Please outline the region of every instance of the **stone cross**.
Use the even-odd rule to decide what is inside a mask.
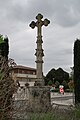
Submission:
[[[36,60],[35,63],[36,61],[36,66],[37,74],[36,72],[37,76],[37,81],[40,82],[38,81],[42,82],[43,80],[43,57],[44,55],[42,47],[42,42],[43,44],[42,37],[42,33],[41,29],[43,25],[45,26],[49,26],[47,25],[51,22],[47,19],[44,19],[44,21],[42,20],[43,16],[44,15],[38,14],[36,17],[37,21],[35,23],[33,20],[29,26],[33,29],[36,27],[37,27],[37,39],[36,44],[37,42],[37,47],[35,55],[36,56]]]

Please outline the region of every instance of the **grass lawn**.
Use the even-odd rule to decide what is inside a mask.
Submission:
[[[66,109],[62,108],[58,108],[58,107],[48,112],[44,113],[32,113],[30,116],[30,120],[80,120],[80,107],[74,108],[68,108]]]

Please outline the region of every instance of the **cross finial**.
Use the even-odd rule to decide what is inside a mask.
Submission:
[[[44,18],[42,17],[44,16],[39,13],[36,17],[37,20]]]
[[[34,26],[39,27],[40,26],[41,28],[42,25],[47,26],[49,26],[47,25],[51,22],[47,19],[44,19],[44,21],[42,21],[43,15],[42,15],[39,13],[36,17],[37,21],[35,23],[33,20],[29,26],[33,29],[36,27]]]

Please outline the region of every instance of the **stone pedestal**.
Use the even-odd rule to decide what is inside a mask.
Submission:
[[[19,110],[24,110],[25,108],[25,111],[38,112],[45,111],[49,110],[51,106],[50,91],[50,87],[46,86],[34,86],[30,87],[31,86],[24,88],[23,88],[20,90],[21,91],[16,93],[14,101],[16,109],[17,109],[17,105]],[[19,103],[23,102],[22,103],[22,104]]]
[[[36,86],[32,87],[29,87],[29,93],[30,97],[29,95],[30,102],[29,103],[30,105],[30,109],[35,112],[40,112],[44,111],[42,112],[48,111],[51,107],[50,93],[50,87],[44,86]]]

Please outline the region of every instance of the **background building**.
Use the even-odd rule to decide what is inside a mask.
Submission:
[[[20,86],[24,86],[26,83],[29,83],[30,86],[33,86],[35,81],[36,81],[36,69],[34,68],[24,66],[20,65],[14,65],[16,66],[12,66],[10,72],[11,75],[14,80],[14,81],[18,81],[20,84]]]

